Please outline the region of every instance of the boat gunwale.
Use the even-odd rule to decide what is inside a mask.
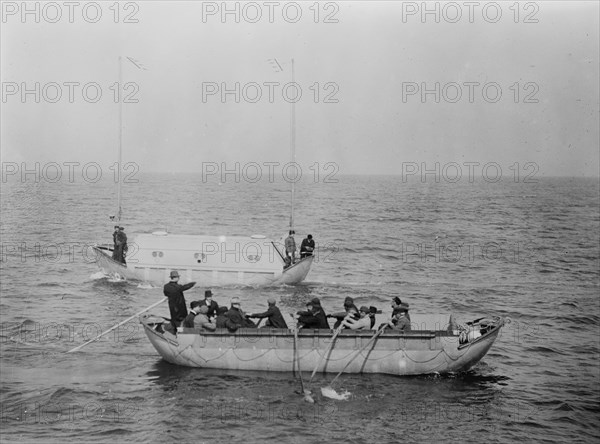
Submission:
[[[178,332],[177,335],[195,335],[208,338],[215,337],[235,337],[239,338],[254,337],[271,337],[275,336],[284,337],[294,337],[294,331],[290,329],[272,328],[241,328],[233,332],[223,328],[219,328],[214,331],[209,331],[192,328],[184,328],[182,332]],[[394,330],[390,330],[379,333],[378,338],[397,339],[430,339],[443,337],[452,338],[459,338],[460,334],[449,330],[415,330],[407,332],[403,332]],[[332,338],[334,334],[334,330],[328,329],[300,329],[298,332],[298,338]],[[498,318],[487,332],[474,340],[466,343],[457,345],[459,350],[477,343],[499,332],[504,323],[503,318]],[[378,331],[374,330],[356,330],[344,329],[339,332],[338,337],[343,338],[358,338],[371,337]],[[141,315],[140,322],[151,331],[156,332],[151,326],[168,322],[165,320],[158,322],[149,322],[148,318],[153,315]]]

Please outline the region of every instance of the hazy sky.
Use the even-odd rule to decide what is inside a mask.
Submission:
[[[117,159],[119,112],[113,84],[119,81],[118,56],[134,58],[139,67],[124,58],[122,82],[131,82],[125,94],[139,102],[123,104],[123,160],[137,163],[141,171],[201,172],[203,163],[214,162],[232,167],[236,163],[290,161],[290,105],[284,96],[283,86],[291,81],[291,57],[295,59],[295,78],[303,93],[296,103],[297,159],[302,168],[334,161],[341,174],[400,174],[404,162],[433,168],[435,163],[495,162],[505,170],[515,164],[535,163],[539,176],[598,176],[599,163],[599,2],[483,2],[427,3],[431,12],[422,16],[422,2],[284,2],[226,3],[230,13],[223,15],[222,2],[124,2],[116,9],[113,2],[75,2],[71,8],[63,3],[29,2],[24,16],[21,1],[2,3],[1,59],[2,89],[1,162],[96,162],[105,168]],[[239,93],[221,94],[223,88],[234,91],[239,84]],[[288,99],[293,98],[294,88],[287,88]],[[271,60],[277,59],[281,72]]]

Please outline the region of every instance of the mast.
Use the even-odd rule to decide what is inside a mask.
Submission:
[[[117,214],[116,218],[118,223],[120,224],[122,213],[122,204],[121,181],[122,150],[122,100],[121,96],[122,82],[122,58],[123,57],[119,56],[119,75],[118,92],[117,96],[119,101],[119,133],[118,156],[118,172],[116,176],[118,181],[117,186],[117,195],[118,207]]]
[[[296,97],[295,96],[291,103],[290,130],[290,137],[291,161],[295,167],[296,163],[295,146],[295,101]],[[296,173],[294,179],[291,183],[291,203],[290,226],[290,230],[293,230],[294,203],[295,197],[295,183],[297,172],[295,169]],[[295,77],[294,64],[294,60],[292,57],[291,61],[292,77],[292,83],[295,88]]]

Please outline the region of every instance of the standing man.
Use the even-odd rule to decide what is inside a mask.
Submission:
[[[121,262],[122,252],[120,248],[120,244],[118,239],[119,233],[119,226],[115,224],[114,228],[113,237],[113,242],[114,246],[113,247],[112,259]]]
[[[287,325],[279,309],[276,305],[276,300],[270,297],[267,301],[268,305],[268,310],[263,313],[248,314],[247,317],[252,318],[267,318],[265,325],[265,327],[280,328],[288,329]]]
[[[126,264],[126,262],[125,257],[128,250],[127,239],[127,235],[126,235],[124,227],[120,226],[122,227],[119,227],[119,231],[118,238],[120,235],[121,249],[121,257],[120,261],[124,264]]]
[[[183,292],[193,287],[197,282],[191,282],[182,286],[178,282],[180,277],[177,271],[173,270],[170,274],[170,282],[164,285],[164,295],[168,297],[169,301],[169,306],[171,319],[171,323],[175,330],[175,333],[182,322],[186,318],[188,313],[187,311],[185,298]]]
[[[312,256],[315,248],[315,243],[311,234],[308,234],[307,238],[304,239],[301,244],[300,253],[300,258],[302,259],[309,256]]]
[[[286,257],[289,258],[290,264],[290,265],[294,263],[295,261],[295,257],[296,245],[295,240],[293,236],[295,233],[294,229],[289,231],[289,235],[285,240],[285,245]]]

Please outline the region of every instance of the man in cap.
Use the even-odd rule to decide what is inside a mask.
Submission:
[[[192,301],[190,304],[190,311],[183,322],[182,326],[186,328],[194,328],[194,320],[197,314],[199,313],[200,309],[200,302],[198,301]]]
[[[210,321],[207,315],[209,308],[205,305],[199,306],[199,311],[197,315],[194,320],[194,327],[197,328],[212,331],[216,331],[216,324]]]
[[[237,327],[235,328],[256,328],[256,324],[247,318],[241,308],[240,299],[237,297],[233,297],[231,300],[231,307],[228,311],[226,315],[229,319],[231,323]]]
[[[329,329],[330,329],[325,312],[321,306],[319,298],[315,297],[306,304],[308,310],[298,312],[299,317],[298,320],[298,324],[299,328]]]
[[[260,313],[248,314],[247,317],[252,318],[267,318],[265,325],[265,327],[277,328],[281,328],[288,329],[287,325],[279,309],[276,305],[276,300],[270,297],[267,301],[268,305],[267,311]]]
[[[359,319],[359,311],[354,302],[352,297],[346,297],[344,303],[344,312],[338,312],[328,315],[327,314],[327,318],[336,318],[337,320],[333,328],[337,329],[344,319],[348,316],[352,317],[354,319]]]
[[[212,299],[213,295],[212,296],[212,291],[210,289],[205,291],[205,296],[204,300],[199,301],[201,305],[206,306],[208,307],[208,311],[207,315],[208,317],[211,321],[216,317],[219,306],[217,302]]]
[[[367,329],[367,330],[371,328],[371,321],[369,316],[370,308],[362,305],[359,312],[359,319],[355,319],[349,316],[342,321],[342,325],[353,330],[358,330]]]
[[[311,234],[308,234],[307,238],[304,239],[301,244],[300,253],[300,257],[301,259],[309,256],[312,256],[315,248],[315,243]]]
[[[169,306],[171,319],[171,323],[175,330],[175,332],[182,322],[188,315],[185,298],[183,292],[193,287],[197,282],[191,282],[182,286],[178,282],[180,277],[178,271],[174,270],[170,272],[170,282],[165,285],[163,291],[165,296],[167,296],[169,300]]]

